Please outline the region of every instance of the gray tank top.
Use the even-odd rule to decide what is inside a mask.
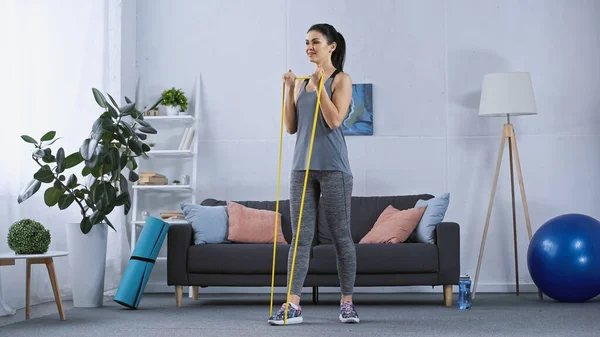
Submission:
[[[347,147],[341,126],[334,130],[329,127],[323,117],[321,107],[318,114],[317,122],[310,166],[310,170],[332,170],[344,172],[352,176],[348,156]],[[314,121],[314,117],[318,94],[318,89],[311,92],[306,92],[306,86],[309,81],[303,81],[299,92],[297,104],[297,127],[296,140],[293,159],[292,170],[306,170],[312,132]],[[337,69],[332,76],[323,83],[323,90],[327,90],[330,97],[332,97],[331,86],[334,78],[337,73]]]

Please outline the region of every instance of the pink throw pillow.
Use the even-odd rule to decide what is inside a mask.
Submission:
[[[359,244],[374,243],[399,243],[403,242],[407,239],[417,226],[424,213],[426,206],[424,207],[413,208],[404,210],[399,210],[390,205],[380,214],[372,229],[360,240]]]
[[[277,243],[287,243],[283,235],[281,227],[281,214],[268,210],[253,209],[234,202],[227,202],[229,223],[228,240],[239,243],[273,243],[275,219],[276,213],[279,217],[278,222]]]

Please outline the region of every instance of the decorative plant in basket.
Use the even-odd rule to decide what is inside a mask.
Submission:
[[[144,118],[144,112],[154,108],[160,103],[161,99],[142,113],[137,110],[134,102],[125,96],[126,105],[120,107],[109,94],[110,103],[98,89],[94,88],[92,90],[95,101],[104,110],[93,124],[90,136],[85,139],[77,152],[67,155],[61,146],[55,153],[50,147],[57,140],[55,131],[46,132],[39,140],[27,135],[20,136],[25,142],[33,144],[32,159],[40,167],[18,198],[18,203],[22,203],[36,193],[43,183],[52,185],[44,191],[44,202],[48,207],[58,206],[62,211],[74,204],[80,208],[82,217],[80,223],[80,230],[86,234],[97,224],[104,223],[116,230],[107,217],[117,206],[124,206],[124,212],[126,216],[131,208],[131,199],[129,191],[129,182],[136,182],[139,177],[134,171],[137,167],[136,157],[146,157],[151,148],[144,141],[148,134],[158,133]],[[85,184],[79,181],[74,172],[67,177],[66,171],[84,162],[81,174],[87,180]],[[122,172],[127,169],[126,176]]]

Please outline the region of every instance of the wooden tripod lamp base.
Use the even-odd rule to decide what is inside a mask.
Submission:
[[[498,73],[485,75],[482,89],[479,116],[506,116],[507,120],[503,127],[493,182],[479,255],[472,294],[473,299],[475,297],[491,215],[501,165],[505,146],[508,141],[511,191],[513,235],[516,287],[516,294],[519,295],[519,278],[517,236],[516,214],[513,161],[516,169],[525,218],[529,241],[532,239],[532,232],[520,161],[514,128],[510,121],[511,115],[533,115],[537,113],[530,74],[522,72]],[[538,288],[538,294],[541,299],[541,293]]]

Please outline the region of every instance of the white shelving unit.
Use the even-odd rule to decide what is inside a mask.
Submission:
[[[145,116],[144,120],[148,121],[158,132],[159,137],[162,129],[182,129],[182,135],[186,127],[192,127],[195,131],[191,148],[188,150],[170,149],[166,150],[152,150],[148,152],[148,160],[170,158],[169,162],[181,158],[185,158],[185,162],[189,162],[191,157],[191,163],[190,185],[176,185],[171,183],[172,179],[169,179],[169,184],[165,185],[141,185],[137,183],[132,185],[133,190],[131,215],[131,251],[134,250],[137,240],[137,230],[146,223],[141,217],[140,210],[138,206],[140,199],[140,193],[167,193],[186,194],[190,203],[196,203],[196,189],[198,141],[198,124],[200,109],[200,77],[196,79],[192,97],[188,97],[189,103],[189,107],[193,107],[193,114],[189,115],[167,116]],[[135,173],[143,172],[144,159],[140,159]],[[189,222],[183,220],[169,220],[168,223],[173,224],[185,224]],[[156,261],[166,261],[166,257],[159,257]]]

